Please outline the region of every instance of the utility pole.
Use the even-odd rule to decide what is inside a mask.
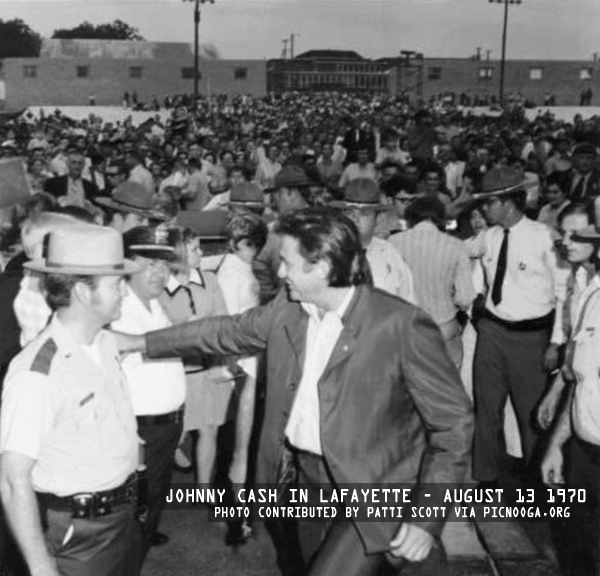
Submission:
[[[201,4],[209,3],[214,4],[215,0],[182,0],[185,1],[189,1],[194,2],[194,111],[197,111],[197,104],[199,93],[199,76],[200,78],[199,69],[199,27],[201,18],[200,9]]]
[[[476,50],[476,60],[479,61],[481,60],[481,53],[482,49],[481,47],[477,47]]]
[[[282,40],[283,45],[282,58],[282,59],[286,60],[287,58],[287,47],[289,40],[288,38]]]
[[[290,37],[290,59],[293,59],[294,57],[294,45],[295,35],[293,32]]]
[[[490,62],[490,55],[492,51],[491,49],[486,49],[486,61]]]
[[[504,15],[502,39],[501,67],[500,72],[499,99],[501,106],[505,105],[504,104],[505,76],[506,50],[507,32],[509,5],[517,4],[521,4],[521,0],[489,0],[490,3],[504,3]]]

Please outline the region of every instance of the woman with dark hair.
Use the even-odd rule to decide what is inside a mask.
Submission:
[[[568,174],[558,172],[554,172],[547,177],[543,193],[545,199],[547,203],[542,207],[538,215],[537,220],[547,225],[553,229],[557,228],[560,213],[569,205],[568,195],[570,190],[570,183]]]

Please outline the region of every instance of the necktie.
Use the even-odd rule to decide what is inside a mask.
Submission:
[[[367,257],[367,253],[366,249],[362,249],[362,261],[363,279],[363,283],[373,287],[374,285],[372,273],[371,267],[368,261]]]
[[[580,176],[578,181],[573,190],[572,195],[571,193],[571,198],[576,199],[584,198],[585,196],[584,192],[585,192],[584,188],[585,184],[585,178],[584,176]]]
[[[502,288],[505,277],[507,264],[508,240],[509,229],[504,229],[504,237],[501,246],[498,259],[495,276],[492,289],[492,303],[497,306],[502,301]]]

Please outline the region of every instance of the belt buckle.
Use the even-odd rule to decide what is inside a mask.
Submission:
[[[93,517],[95,510],[95,494],[91,493],[79,493],[81,494],[76,494],[71,497],[72,501],[72,518],[77,518],[81,519]]]

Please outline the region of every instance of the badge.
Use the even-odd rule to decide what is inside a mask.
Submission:
[[[521,271],[525,271],[526,269],[526,264],[524,262],[520,262],[518,265],[518,269]]]

